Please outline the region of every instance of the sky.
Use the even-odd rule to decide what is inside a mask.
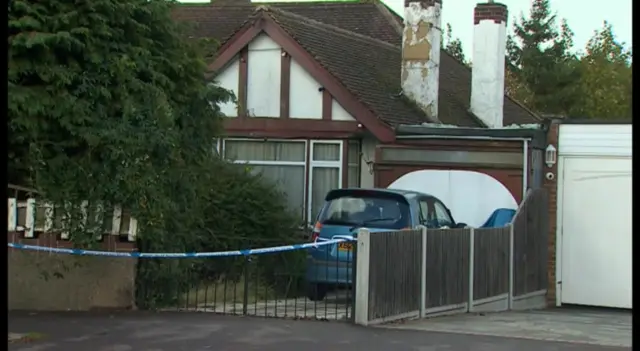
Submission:
[[[601,28],[605,20],[613,25],[614,32],[619,40],[625,42],[627,48],[631,48],[632,38],[632,0],[611,0],[607,1],[589,0],[551,0],[551,7],[557,13],[558,17],[567,19],[569,25],[575,34],[574,41],[577,50],[582,50],[595,30]],[[450,23],[453,30],[453,36],[461,39],[467,57],[471,57],[473,30],[473,10],[478,0],[443,0],[443,24]],[[522,12],[527,14],[531,4],[531,0],[497,0],[507,6],[509,10],[509,27],[512,26],[514,17],[519,17]],[[402,15],[404,0],[382,0],[385,4],[397,13]],[[252,0],[252,2],[284,2],[288,1],[299,2],[309,0]],[[181,0],[185,2],[210,2],[207,0]]]

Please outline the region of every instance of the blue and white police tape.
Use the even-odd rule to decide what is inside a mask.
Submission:
[[[88,256],[124,257],[133,258],[183,258],[206,257],[222,257],[243,256],[292,251],[319,247],[351,240],[342,238],[311,243],[288,245],[272,247],[253,249],[214,252],[184,253],[153,253],[97,251],[77,249],[59,248],[31,245],[12,243],[8,243],[8,247],[16,249],[54,253]]]

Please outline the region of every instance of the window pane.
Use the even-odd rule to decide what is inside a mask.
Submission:
[[[226,140],[225,145],[225,156],[227,159],[244,161],[294,161],[305,162],[305,142],[291,142],[251,140]]]
[[[341,152],[339,144],[313,144],[313,160],[318,161],[339,161]]]
[[[434,204],[435,211],[435,215],[439,226],[449,226],[449,227],[453,225],[452,220],[443,204],[437,201]]]
[[[351,164],[359,164],[360,158],[360,141],[349,141],[348,144],[348,163]]]
[[[352,225],[359,224],[371,226],[376,228],[393,229],[397,230],[403,228],[410,227],[410,208],[407,202],[399,201],[395,199],[383,198],[372,196],[350,196],[348,195],[331,200],[326,206],[319,220],[321,223],[336,225]]]
[[[264,178],[273,182],[287,197],[287,202],[292,211],[300,215],[300,218],[303,218],[304,212],[304,192],[305,174],[303,166],[277,166],[251,165],[252,173],[256,174],[261,173]]]
[[[421,224],[425,224],[430,217],[428,203],[423,200],[419,202],[420,211],[419,216],[420,214],[420,222]]]
[[[311,209],[311,221],[315,220],[323,205],[326,194],[331,190],[338,188],[340,183],[339,174],[339,168],[312,168],[312,185],[311,194],[312,198]]]

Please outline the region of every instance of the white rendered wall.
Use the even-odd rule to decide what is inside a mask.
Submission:
[[[322,96],[321,85],[298,63],[293,59],[291,59],[290,73],[289,112],[290,118],[315,119],[322,119]]]
[[[223,88],[232,91],[238,98],[239,76],[239,59],[236,57],[216,78],[216,82]],[[228,102],[219,105],[222,113],[223,113],[228,117],[237,117],[237,104],[232,102]]]
[[[264,117],[272,117],[276,118],[280,116],[280,85],[281,63],[281,47],[264,33],[254,39],[248,46],[247,90],[247,112],[249,116]]]
[[[472,65],[472,76],[470,110],[490,128],[498,128],[503,126],[504,85],[505,73],[506,35],[506,23],[502,22],[496,24],[494,20],[483,20],[474,26],[474,31]]]

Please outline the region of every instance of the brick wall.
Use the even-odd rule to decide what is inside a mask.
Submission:
[[[492,20],[496,23],[507,23],[508,17],[508,10],[505,4],[498,3],[478,3],[474,10],[474,24],[478,24],[484,20]]]
[[[87,257],[10,249],[8,251],[8,310],[48,311],[64,311],[115,310],[130,309],[134,308],[134,297],[136,266],[137,259],[104,257]],[[53,235],[41,234],[38,238],[26,239],[19,233],[8,233],[8,242],[51,247],[70,247],[70,242],[59,240]],[[96,250],[131,252],[134,248],[133,243],[117,243],[117,236],[106,235],[103,244]]]
[[[550,306],[555,306],[556,302],[556,239],[557,217],[557,181],[561,178],[557,173],[558,167],[557,163],[550,168],[544,165],[544,175],[551,171],[555,176],[553,180],[549,180],[545,177],[543,185],[547,190],[549,195],[549,227],[548,260],[548,288],[547,301]],[[559,129],[559,123],[554,122],[550,126],[547,137],[547,143],[553,145],[559,151],[558,139]]]

